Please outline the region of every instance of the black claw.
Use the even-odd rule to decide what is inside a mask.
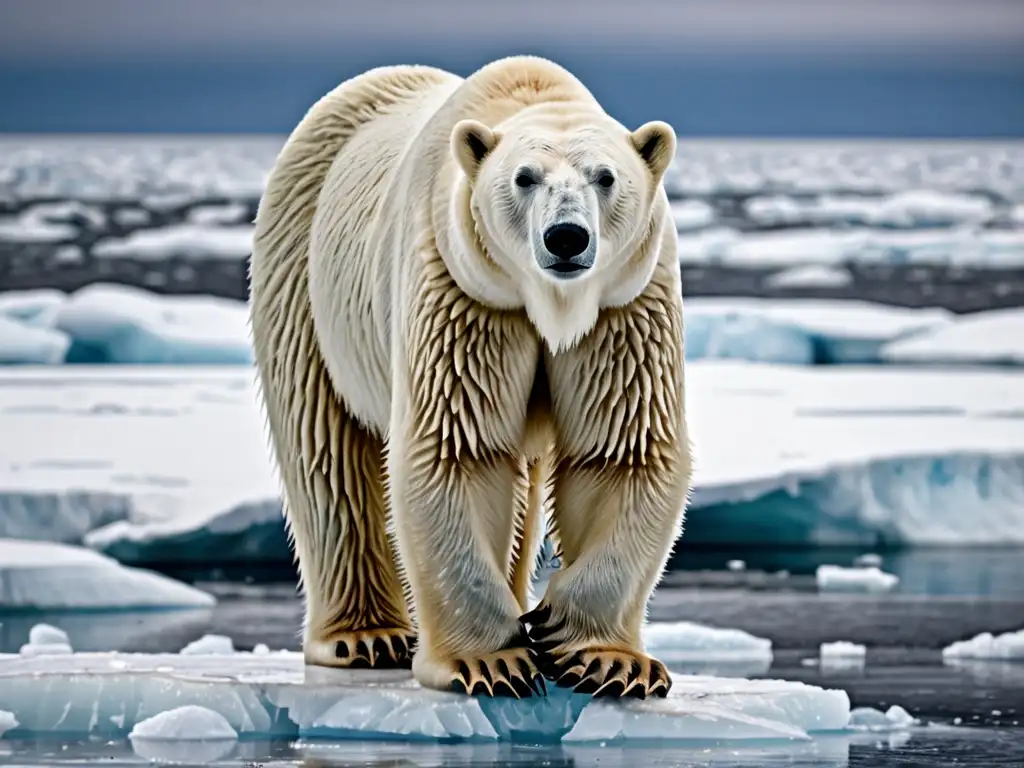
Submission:
[[[545,678],[539,674],[532,677],[532,687],[537,694],[543,696],[547,696],[547,688]]]
[[[450,685],[450,689],[452,692],[465,694],[467,691],[465,683],[459,679],[454,679]]]
[[[346,641],[337,641],[335,648],[335,654],[337,658],[347,658],[349,655],[349,650]]]
[[[550,640],[546,641],[535,641],[531,647],[536,652],[540,654],[547,654],[556,648],[561,644],[560,641],[554,640]]]
[[[559,677],[557,680],[557,684],[562,687],[574,687],[582,680],[581,676],[573,672],[567,672]]]
[[[635,685],[625,693],[625,698],[633,698],[642,700],[646,698],[647,693],[643,685]]]
[[[349,669],[368,669],[372,668],[370,661],[366,656],[356,656],[349,665]]]
[[[579,684],[574,687],[574,692],[582,694],[592,694],[596,692],[600,686],[597,684],[599,683],[592,678],[588,677],[582,680]]]
[[[492,693],[485,682],[479,679],[474,685],[470,695],[477,696],[486,696],[490,697]]]
[[[492,687],[493,697],[509,698],[522,698],[509,681],[503,680],[498,680]]]
[[[468,666],[465,661],[458,661],[457,673],[464,681],[468,682],[471,678],[471,672]]]
[[[380,664],[380,660],[394,660],[393,650],[391,646],[384,637],[378,637],[373,640],[372,649],[375,658]]]
[[[356,645],[355,650],[355,655],[361,657],[370,658],[370,650],[364,640],[359,640]]]
[[[530,698],[535,692],[528,682],[522,678],[517,676],[509,677],[509,682],[520,698]]]
[[[520,617],[520,621],[526,623],[542,623],[550,617],[552,608],[550,606],[541,604],[532,610],[524,614]]]
[[[601,664],[600,659],[595,657],[589,664],[586,668],[583,674],[584,677],[588,677],[596,673],[600,670]]]
[[[400,659],[408,654],[408,647],[405,640],[400,636],[395,636],[391,638],[391,643],[393,654],[396,659]]]
[[[479,669],[480,676],[489,684],[493,686],[493,679],[488,668],[487,664],[483,661],[479,661],[478,665]]]
[[[625,684],[620,680],[615,680],[602,686],[599,690],[595,692],[595,698],[621,698],[625,690]]]

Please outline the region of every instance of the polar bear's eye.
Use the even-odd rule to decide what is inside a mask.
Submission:
[[[609,170],[603,170],[597,175],[596,183],[601,187],[605,189],[611,188],[615,182],[615,177]]]
[[[535,185],[537,182],[533,174],[527,171],[521,171],[516,174],[514,181],[517,187],[523,189],[527,189]]]

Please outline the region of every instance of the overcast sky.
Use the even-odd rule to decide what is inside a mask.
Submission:
[[[315,99],[344,79],[375,65],[405,63],[432,64],[465,75],[492,58],[515,53],[543,54],[572,69],[618,119],[633,125],[654,118],[669,120],[683,135],[816,136],[1024,136],[1024,0],[0,0],[0,131],[127,132],[287,132]]]
[[[1024,47],[1024,2],[1017,0],[327,0],[0,0],[0,55],[8,59],[118,56],[146,52],[151,55],[180,54],[189,50],[329,45],[350,39],[398,41],[432,39],[467,45],[496,42],[556,42],[571,47],[597,45],[670,45],[684,47],[742,46],[883,49],[972,47],[1007,50]]]

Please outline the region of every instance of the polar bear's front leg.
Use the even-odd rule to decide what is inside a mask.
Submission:
[[[406,333],[398,342],[388,455],[390,497],[396,540],[412,595],[418,630],[418,644],[413,660],[413,674],[424,687],[478,694],[523,697],[542,691],[544,683],[530,655],[525,631],[519,619],[522,610],[509,582],[517,510],[516,501],[528,401],[539,357],[538,342],[525,320],[518,315],[490,312],[466,298],[442,275],[419,291]]]
[[[575,348],[546,360],[560,457],[555,469],[553,517],[562,549],[562,568],[552,578],[539,606],[524,617],[544,675],[578,691],[613,697],[665,696],[672,684],[665,666],[645,653],[640,635],[648,601],[680,530],[691,473],[690,448],[684,416],[682,314],[677,282],[663,272],[646,294],[625,309],[606,311],[591,334]]]

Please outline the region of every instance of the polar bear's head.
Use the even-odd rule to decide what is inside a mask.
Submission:
[[[657,206],[662,179],[676,151],[675,131],[666,122],[652,121],[631,132],[607,115],[588,109],[575,110],[563,104],[529,108],[493,128],[475,120],[461,120],[451,133],[451,148],[463,175],[453,202],[469,260],[455,268],[457,281],[475,286],[478,297],[497,306],[524,306],[541,336],[553,350],[568,348],[593,327],[600,307],[626,304],[641,293],[654,271],[664,211]]]

